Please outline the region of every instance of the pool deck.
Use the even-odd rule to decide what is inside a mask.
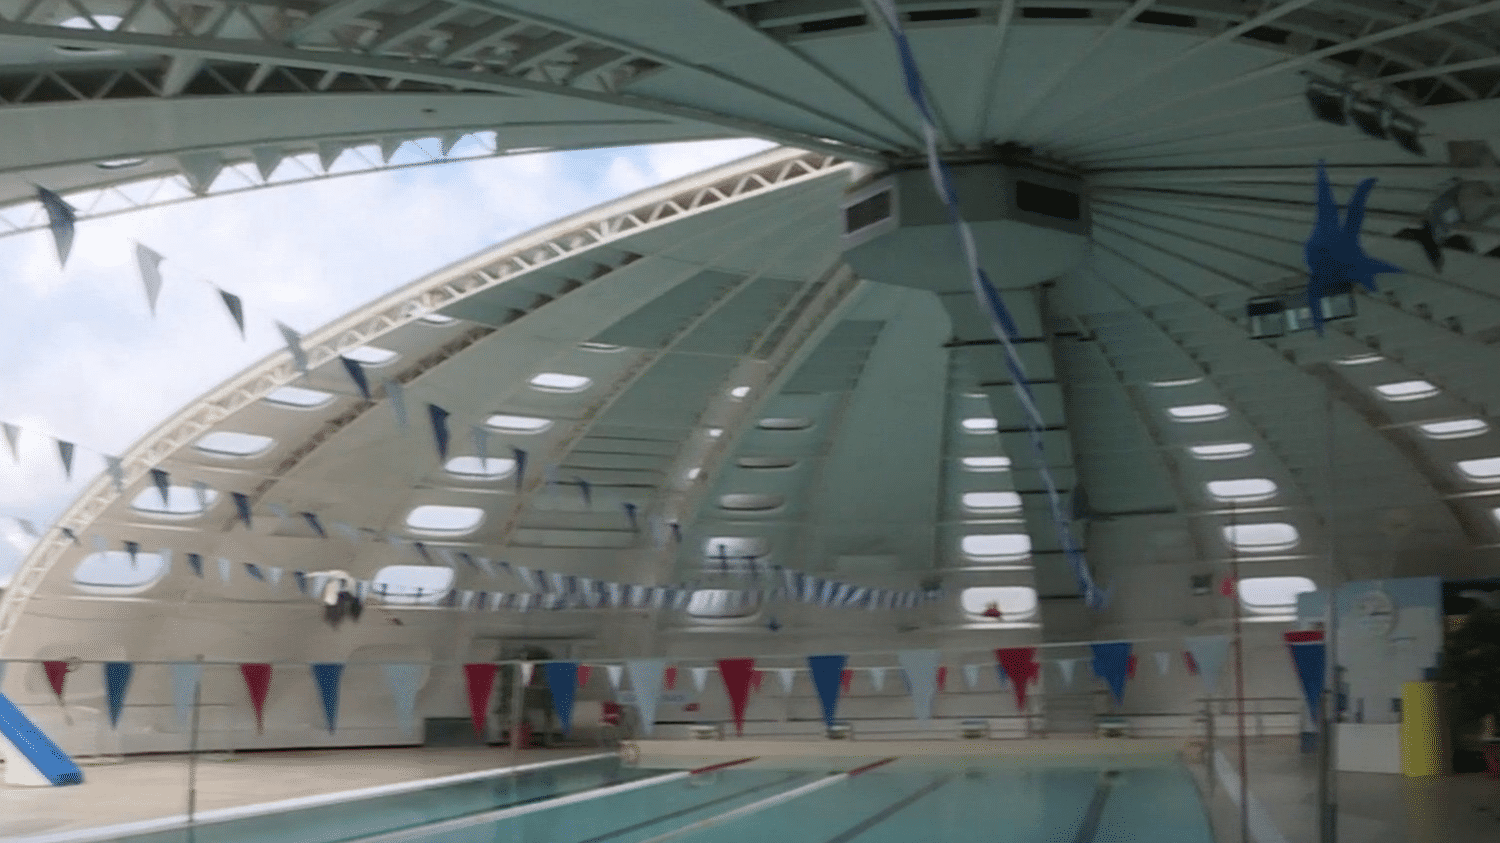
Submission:
[[[204,819],[261,804],[505,768],[510,767],[511,751],[501,748],[396,748],[219,753],[205,753],[197,766],[197,811]],[[88,839],[92,830],[129,824],[154,825],[153,821],[181,820],[186,812],[188,775],[187,755],[152,755],[127,758],[119,763],[84,766],[84,785],[35,788],[0,785],[0,841]],[[521,765],[595,755],[598,749],[527,749],[517,754]]]

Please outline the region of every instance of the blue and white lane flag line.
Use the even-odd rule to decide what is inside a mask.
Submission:
[[[926,96],[922,77],[893,0],[869,0],[869,5],[879,12],[895,43],[907,92],[920,116],[929,173],[936,193],[943,203],[962,250],[976,299],[983,304],[995,335],[1001,343],[1017,399],[1024,411],[1037,469],[1044,483],[1059,541],[1087,606],[1098,609],[1106,605],[1109,594],[1095,584],[1081,549],[1076,546],[1071,527],[1072,520],[1064,506],[1055,480],[1046,464],[1042,434],[1046,425],[1037,405],[1022,362],[1012,341],[1017,332],[1015,324],[996,289],[980,266],[973,231],[959,210],[949,170],[939,155],[935,117]]]

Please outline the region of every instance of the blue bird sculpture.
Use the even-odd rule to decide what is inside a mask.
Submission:
[[[1355,283],[1373,293],[1377,288],[1374,276],[1379,273],[1403,272],[1401,268],[1365,254],[1359,242],[1359,234],[1365,214],[1365,204],[1377,179],[1371,178],[1360,182],[1350,199],[1342,223],[1324,165],[1320,160],[1317,172],[1316,223],[1305,245],[1305,258],[1309,273],[1307,289],[1309,305],[1315,328],[1321,337],[1323,330],[1324,317],[1319,303],[1321,299],[1349,291]]]

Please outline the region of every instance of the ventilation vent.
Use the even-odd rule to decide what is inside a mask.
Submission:
[[[1020,210],[1069,221],[1079,221],[1081,214],[1081,203],[1079,195],[1074,192],[1017,179],[1015,183],[1015,197],[1016,207]]]
[[[1067,8],[1031,7],[1021,9],[1021,17],[1032,19],[1086,19],[1091,17],[1091,10],[1084,8]]]
[[[816,33],[861,27],[867,23],[868,19],[866,15],[852,15],[813,21],[802,22],[797,29],[802,33]]]
[[[1135,21],[1142,24],[1177,27],[1182,28],[1196,28],[1197,20],[1194,16],[1156,11],[1144,11],[1136,16]]]
[[[845,208],[845,234],[852,234],[888,219],[892,216],[892,190],[884,190]]]

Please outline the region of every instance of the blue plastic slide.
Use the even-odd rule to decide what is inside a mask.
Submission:
[[[8,754],[12,764],[19,758],[29,761],[37,773],[53,785],[82,784],[83,778],[81,770],[58,746],[39,729],[4,695],[0,693],[0,741],[8,742],[15,751]]]

